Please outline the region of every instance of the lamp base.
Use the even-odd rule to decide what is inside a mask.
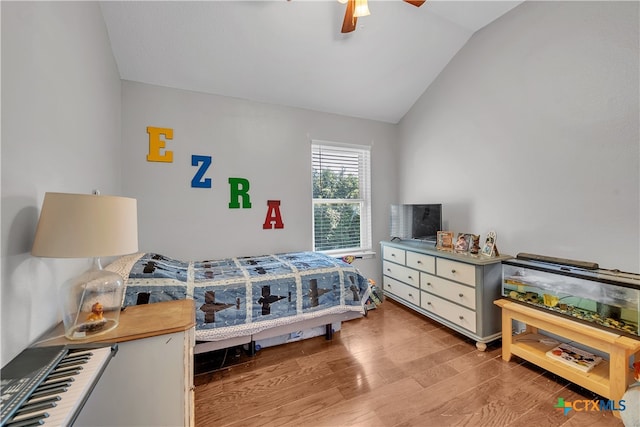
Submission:
[[[69,329],[65,328],[65,336],[71,340],[83,340],[105,333],[114,329],[118,326],[118,322],[110,319],[111,320],[105,320],[101,322],[88,322],[70,327]]]
[[[63,313],[63,321],[66,337],[71,340],[84,340],[110,331],[118,327],[121,306],[124,289],[124,283],[122,277],[118,274],[97,268],[94,268],[67,282],[61,288],[61,298]]]

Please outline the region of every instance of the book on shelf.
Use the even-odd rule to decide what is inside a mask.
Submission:
[[[562,362],[567,365],[574,367],[584,372],[589,372],[604,359],[601,357],[566,343],[562,343],[554,348],[546,352],[546,355],[551,358]]]

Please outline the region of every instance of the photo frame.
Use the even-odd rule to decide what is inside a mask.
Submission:
[[[437,240],[436,249],[446,251],[453,251],[454,244],[453,243],[454,233],[450,231],[437,231]]]
[[[465,254],[470,251],[471,243],[471,234],[465,233],[459,233],[455,243],[454,248],[454,252],[457,253]]]
[[[480,251],[480,235],[471,234],[471,240],[469,246],[469,253],[472,255],[478,255]]]
[[[492,257],[496,255],[496,231],[490,231],[487,235],[484,245],[481,252],[482,255],[488,257]]]

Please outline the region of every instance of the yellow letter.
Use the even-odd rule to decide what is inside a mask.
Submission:
[[[593,400],[589,402],[589,410],[592,411],[599,411],[600,409],[599,405],[599,401],[595,400]]]
[[[173,129],[165,128],[147,127],[147,132],[149,135],[149,152],[147,156],[147,161],[154,162],[173,162],[173,152],[167,150],[162,155],[159,151],[165,147],[165,140],[160,140],[160,135],[164,135],[166,139],[171,140],[173,137]]]

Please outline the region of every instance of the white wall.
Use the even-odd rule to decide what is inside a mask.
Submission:
[[[257,103],[230,98],[123,81],[123,186],[125,194],[138,200],[140,250],[160,253],[177,259],[196,260],[312,249],[311,180],[310,140],[314,139],[372,146],[373,191],[373,250],[378,250],[378,242],[388,237],[388,212],[395,186],[394,153],[397,127],[390,124],[304,110]],[[173,139],[167,140],[165,150],[173,152],[173,162],[150,162],[146,160],[149,149],[148,126],[173,129]],[[251,209],[230,209],[230,177],[248,179],[250,184]],[[212,188],[191,188],[191,181],[198,168],[191,165],[191,155],[211,156],[212,164],[204,177],[212,179]],[[280,200],[284,229],[263,229],[268,200]],[[377,259],[357,260],[356,265],[365,274],[375,279],[381,274]]]
[[[455,232],[471,232],[485,236],[490,229],[496,230],[499,250],[513,255],[523,252],[597,262],[603,267],[640,273],[639,41],[639,21],[638,2],[535,2],[527,1],[474,35],[420,99],[401,123],[398,187],[401,202],[443,202],[446,227]]]
[[[1,2],[2,56],[2,206],[1,329],[1,362],[3,366],[42,333],[60,321],[57,300],[57,287],[70,277],[77,275],[88,267],[86,260],[40,259],[29,256],[41,205],[46,191],[89,193],[95,188],[106,194],[118,194],[120,190],[120,81],[99,7],[97,2]]]

